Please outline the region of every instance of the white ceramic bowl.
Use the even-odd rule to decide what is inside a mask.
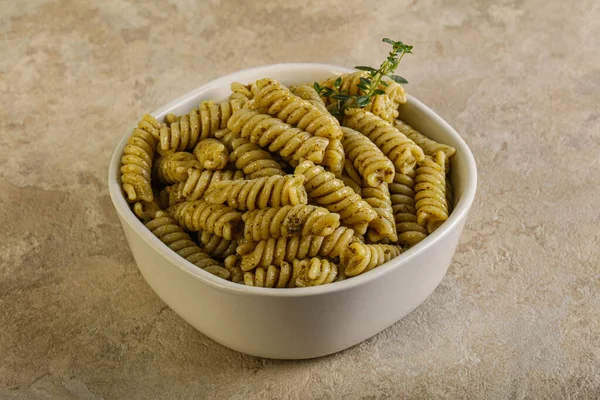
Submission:
[[[299,359],[317,357],[337,352],[362,342],[398,321],[422,303],[437,287],[449,267],[475,194],[477,178],[475,161],[469,148],[453,128],[430,109],[409,95],[408,102],[400,108],[401,118],[432,138],[455,147],[458,151],[452,160],[451,177],[455,193],[455,207],[447,222],[420,243],[386,264],[360,276],[322,286],[291,289],[275,289],[248,287],[218,278],[198,268],[177,255],[147,230],[131,211],[120,189],[120,159],[130,131],[126,133],[113,153],[110,163],[108,182],[110,194],[134,258],[144,278],[160,298],[183,319],[212,339],[232,349],[255,356],[283,359]],[[160,120],[168,113],[185,114],[205,99],[221,100],[228,96],[232,81],[246,83],[265,77],[275,78],[286,84],[318,81],[333,75],[353,71],[346,68],[331,65],[294,63],[272,65],[240,71],[212,81],[161,107],[152,114]]]

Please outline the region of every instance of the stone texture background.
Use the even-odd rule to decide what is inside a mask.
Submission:
[[[443,398],[600,398],[600,4],[596,1],[391,1],[364,2],[351,0],[288,2],[280,0],[242,1],[0,0],[0,399],[101,398]],[[141,278],[129,252],[106,189],[107,164],[113,147],[143,114],[217,76],[252,66],[281,62],[323,62],[349,66],[378,63],[388,49],[379,41],[384,35],[415,44],[414,55],[403,61],[402,72],[411,82],[406,89],[441,114],[464,136],[477,158],[480,176],[479,192],[454,262],[442,284],[422,306],[396,325],[356,347],[330,357],[300,362],[272,361],[245,356],[218,345],[186,324],[159,300]]]

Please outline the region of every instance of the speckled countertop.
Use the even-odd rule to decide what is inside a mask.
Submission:
[[[392,1],[364,2],[344,0],[298,2],[152,1],[19,0],[0,3],[0,399],[294,398],[599,398],[600,390],[600,4],[596,1]],[[478,195],[449,274],[431,297],[405,319],[359,346],[325,358],[296,362],[256,359],[226,349],[194,330],[163,304],[139,275],[106,191],[108,157],[116,144],[142,114],[220,75],[253,66],[281,62],[323,62],[348,66],[377,63],[388,49],[378,41],[385,35],[415,44],[414,55],[403,61],[402,72],[411,82],[406,89],[446,118],[465,138],[478,160],[480,179]]]

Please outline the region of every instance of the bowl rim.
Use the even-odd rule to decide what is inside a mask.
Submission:
[[[457,143],[457,155],[460,153],[467,165],[463,193],[447,220],[439,228],[416,245],[389,261],[365,274],[325,285],[284,290],[275,288],[254,287],[228,281],[208,273],[181,257],[151,233],[132,211],[122,192],[119,180],[120,161],[124,147],[131,133],[125,134],[112,153],[108,173],[108,184],[111,200],[122,222],[126,224],[162,257],[188,275],[216,289],[238,295],[277,297],[297,297],[326,295],[333,292],[349,290],[378,279],[396,269],[401,268],[420,254],[429,250],[435,244],[451,233],[466,217],[474,200],[477,184],[477,170],[474,157],[469,147],[455,129],[436,113],[414,97],[407,94],[407,101],[425,115],[441,126],[445,132],[454,138]],[[150,114],[154,116],[167,113],[190,98],[234,81],[244,80],[243,76],[251,73],[264,72],[266,77],[272,71],[284,69],[291,71],[328,70],[333,74],[337,74],[356,71],[353,69],[329,64],[313,63],[279,63],[240,70],[214,79],[160,107]]]

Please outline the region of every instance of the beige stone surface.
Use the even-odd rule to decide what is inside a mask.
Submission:
[[[363,1],[169,1],[1,0],[0,15],[0,399],[297,398],[412,398],[587,399],[600,397],[600,6],[597,1]],[[105,184],[109,157],[116,143],[144,113],[220,75],[253,66],[281,62],[323,62],[349,66],[378,63],[388,49],[379,40],[386,36],[415,44],[414,55],[406,58],[401,70],[410,81],[407,90],[441,114],[463,135],[477,158],[480,176],[479,193],[453,263],[443,283],[423,305],[397,324],[354,348],[321,359],[293,362],[258,359],[233,352],[197,332],[166,307],[148,287],[135,266],[110,201]]]

